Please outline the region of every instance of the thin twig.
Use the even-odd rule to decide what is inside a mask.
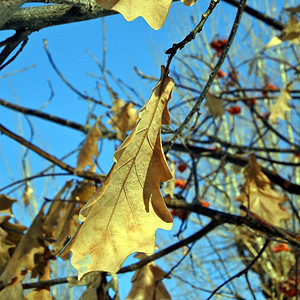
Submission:
[[[2,125],[0,123],[0,132],[6,135],[21,144],[35,152],[35,153],[51,162],[70,173],[70,174],[89,179],[91,179],[97,182],[102,182],[105,178],[101,175],[96,174],[91,172],[79,171],[75,171],[75,168],[74,168],[55,157],[55,156],[51,155],[40,148],[31,143],[20,136],[14,133],[6,128]]]
[[[211,299],[214,294],[229,282],[236,278],[241,276],[247,273],[250,269],[258,260],[261,257],[265,250],[268,246],[270,242],[271,241],[267,240],[262,248],[257,255],[246,268],[241,271],[227,280],[214,290],[211,294],[207,299],[207,300]]]
[[[165,153],[167,153],[172,147],[176,140],[182,133],[184,129],[190,121],[194,115],[200,108],[200,106],[211,86],[228,53],[240,23],[246,2],[246,0],[241,0],[239,8],[237,12],[235,20],[233,24],[232,29],[228,38],[228,40],[220,57],[217,63],[209,77],[209,78],[200,96],[197,100],[194,106],[180,126],[177,129],[175,133],[169,143],[168,147],[165,148]]]
[[[82,93],[75,88],[63,75],[59,70],[55,64],[49,51],[48,44],[47,40],[44,40],[44,48],[45,50],[50,63],[54,70],[65,84],[74,92],[82,98],[86,100],[91,101],[95,103],[99,104],[105,107],[110,108],[111,106],[107,104],[102,101],[95,99]]]

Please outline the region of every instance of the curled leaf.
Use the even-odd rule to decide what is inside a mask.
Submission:
[[[64,255],[71,250],[72,254],[71,264],[79,271],[79,280],[84,274],[94,271],[106,271],[114,273],[119,270],[127,256],[135,252],[154,253],[156,241],[155,233],[158,228],[169,230],[172,228],[172,218],[167,208],[160,192],[160,182],[169,181],[172,177],[163,152],[160,134],[162,124],[169,124],[170,117],[167,105],[170,98],[174,85],[173,79],[165,75],[165,70],[162,66],[161,79],[155,87],[149,100],[139,113],[139,121],[133,130],[113,156],[115,162],[105,180],[92,198],[82,209],[80,213],[80,221],[83,222],[70,242],[60,255]]]
[[[252,212],[259,216],[270,223],[276,226],[281,226],[281,220],[287,220],[291,218],[290,214],[282,209],[280,205],[286,201],[287,201],[287,197],[283,196],[276,191],[272,189],[270,180],[268,178],[261,170],[259,165],[257,162],[255,155],[251,155],[248,166],[246,167],[244,172],[246,178],[246,182],[241,190],[241,195],[235,199],[239,201]]]
[[[163,284],[161,280],[167,275],[164,271],[153,262],[150,262],[140,269],[136,271],[132,279],[132,286],[131,290],[129,294],[126,298],[126,300],[146,299],[161,300],[167,300],[171,298],[168,292]],[[147,255],[139,257],[142,259]],[[165,277],[169,279],[169,276]]]
[[[94,125],[89,132],[80,150],[78,155],[77,162],[76,171],[83,171],[86,166],[90,166],[92,168],[94,165],[93,160],[94,156],[98,157],[98,150],[97,146],[98,138],[102,135],[101,131],[98,126],[98,120],[97,120]]]
[[[113,108],[112,106],[113,115],[112,119],[108,122],[108,124],[112,124],[112,128],[116,130],[117,132],[117,138],[122,142],[123,142],[126,136],[126,132],[133,129],[138,119],[137,111],[138,110],[132,107],[135,106],[131,103],[126,103],[126,105],[122,99],[117,99],[114,103]]]

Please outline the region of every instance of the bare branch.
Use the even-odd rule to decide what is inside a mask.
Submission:
[[[75,172],[75,169],[69,165],[56,158],[55,156],[51,155],[18,135],[17,135],[6,128],[2,125],[0,123],[0,132],[4,134],[33,151],[40,156],[55,164],[56,165],[70,173],[70,174],[89,179],[91,179],[97,182],[102,182],[104,179],[104,177],[98,174],[93,173],[91,172],[87,172],[81,171]]]
[[[1,30],[6,30],[10,29],[19,30],[25,28],[32,31],[37,31],[43,28],[59,25],[82,21],[105,17],[111,15],[118,14],[115,12],[106,10],[98,6],[87,7],[83,6],[76,6],[55,4],[45,6],[22,8],[17,11],[11,19],[2,26]]]

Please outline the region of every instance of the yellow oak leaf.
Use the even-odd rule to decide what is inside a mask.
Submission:
[[[127,103],[125,104],[124,100],[120,99],[117,99],[114,103],[113,108],[112,106],[113,115],[112,119],[108,121],[108,124],[112,124],[112,128],[116,130],[117,132],[117,138],[122,142],[125,140],[126,136],[126,132],[133,129],[138,119],[137,111],[138,110],[132,107],[135,106],[131,103]]]
[[[168,292],[161,281],[167,274],[153,262],[150,262],[140,269],[136,271],[132,279],[132,286],[131,290],[129,294],[126,298],[126,300],[134,300],[138,299],[143,300],[143,299],[162,300],[167,300],[171,298]],[[142,259],[146,257],[146,255],[141,255],[141,253],[138,253],[138,258]],[[169,279],[169,276],[165,277]],[[134,256],[137,257],[137,255]]]
[[[11,248],[14,248],[15,246],[11,241],[7,240],[7,237],[8,233],[1,228],[0,229],[0,273],[1,273],[6,265],[10,258],[10,254]]]
[[[170,9],[173,0],[153,0],[149,1],[137,0],[96,0],[97,4],[105,9],[116,11],[122,14],[124,18],[128,21],[132,21],[140,16],[145,19],[145,20],[153,29],[157,30],[161,28],[165,21]],[[198,0],[181,0],[181,2],[188,6],[192,5]]]
[[[162,148],[160,132],[162,124],[169,124],[170,117],[167,105],[170,99],[174,84],[173,79],[165,75],[165,70],[162,66],[161,79],[153,90],[150,98],[139,114],[139,121],[133,130],[113,156],[115,162],[105,180],[95,194],[80,212],[80,218],[81,224],[76,233],[60,255],[61,257],[72,250],[72,256],[71,263],[78,271],[79,280],[84,274],[94,271],[107,271],[113,273],[118,271],[126,258],[132,253],[137,252],[153,253],[156,245],[156,230],[160,228],[168,230],[172,229],[172,217],[169,212],[162,197],[159,187],[160,182],[171,180],[172,176],[166,161]]]
[[[99,121],[97,120],[94,125],[89,132],[80,150],[78,155],[77,162],[76,171],[83,171],[86,166],[91,166],[89,167],[93,168],[94,164],[93,160],[94,156],[98,157],[98,150],[97,146],[98,138],[102,135],[101,131],[98,126]]]
[[[276,191],[272,189],[270,180],[268,178],[261,170],[259,165],[257,162],[255,155],[251,155],[248,166],[245,169],[244,173],[246,178],[246,182],[241,190],[242,194],[235,199],[241,201],[244,206],[257,215],[272,224],[276,226],[281,226],[281,220],[289,220],[291,216],[288,212],[284,211],[280,205],[286,201],[287,201],[287,198]]]
[[[208,108],[210,112],[213,116],[215,119],[217,116],[221,116],[224,114],[225,110],[220,99],[213,96],[212,94],[208,93],[207,92],[206,98],[207,100],[204,106]]]
[[[279,118],[283,120],[287,119],[286,118],[285,116],[286,112],[290,111],[291,109],[289,105],[289,99],[291,99],[291,97],[289,93],[285,90],[282,90],[279,96],[274,105],[271,109],[269,120],[274,123],[277,123],[277,119]]]

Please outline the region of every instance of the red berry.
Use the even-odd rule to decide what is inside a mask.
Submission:
[[[182,173],[183,172],[186,170],[187,166],[187,164],[185,163],[180,163],[177,167],[178,171]]]
[[[216,76],[216,78],[222,78],[226,76],[226,73],[224,71],[220,70],[219,70]]]
[[[268,82],[267,87],[268,89],[273,90],[277,90],[278,88],[276,86],[269,83]]]
[[[240,114],[241,110],[240,106],[235,106],[235,114]]]
[[[234,114],[235,110],[233,106],[231,106],[228,110],[228,111],[232,116]]]
[[[240,106],[231,106],[228,110],[228,112],[232,115],[240,114],[241,110]]]
[[[200,204],[204,207],[209,207],[210,205],[210,203],[203,200],[200,200]]]
[[[182,179],[175,179],[175,187],[178,187],[182,189],[186,186],[187,181]]]

